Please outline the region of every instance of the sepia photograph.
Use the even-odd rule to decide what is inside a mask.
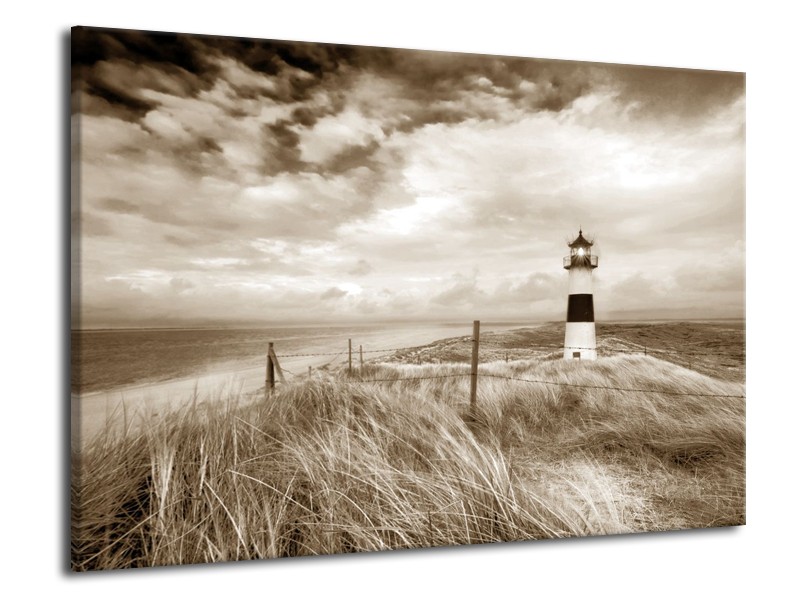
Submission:
[[[70,569],[95,571],[727,527],[745,525],[745,73],[496,55],[78,26],[70,31],[70,431]]]

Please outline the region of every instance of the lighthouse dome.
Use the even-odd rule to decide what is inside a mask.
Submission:
[[[572,242],[567,245],[571,248],[577,248],[581,247],[585,248],[589,248],[594,244],[583,237],[582,233],[582,229],[581,229],[577,238]]]

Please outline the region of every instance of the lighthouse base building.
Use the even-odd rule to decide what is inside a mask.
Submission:
[[[584,238],[581,229],[577,238],[570,245],[570,255],[564,258],[564,268],[569,271],[569,289],[563,358],[570,360],[593,360],[597,359],[592,282],[592,272],[598,265],[597,255],[592,254],[591,248],[593,244]]]

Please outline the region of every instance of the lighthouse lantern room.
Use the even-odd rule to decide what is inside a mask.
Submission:
[[[571,360],[596,360],[596,343],[592,283],[592,272],[598,265],[598,257],[592,253],[593,242],[584,238],[581,229],[577,238],[569,244],[570,255],[563,258],[563,267],[569,271],[569,293],[563,358]]]

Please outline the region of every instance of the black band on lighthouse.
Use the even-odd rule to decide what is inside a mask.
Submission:
[[[568,307],[567,322],[594,322],[593,298],[593,294],[570,294],[568,297]]]

